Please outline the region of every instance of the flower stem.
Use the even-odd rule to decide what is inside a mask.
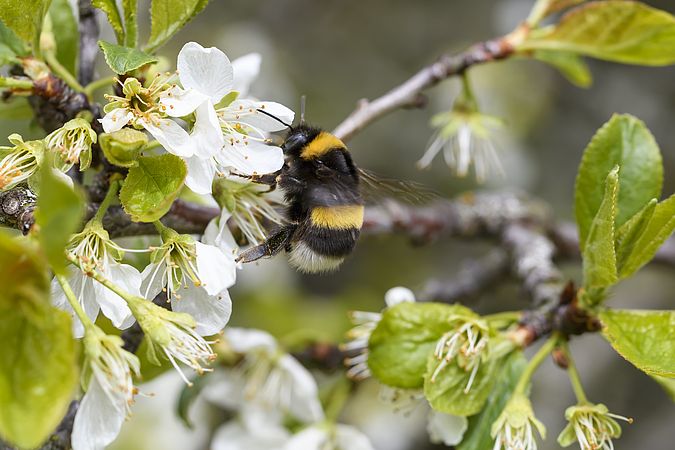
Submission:
[[[85,274],[101,284],[125,300],[133,310],[133,305],[136,305],[140,301],[144,301],[144,299],[135,296],[127,292],[115,284],[110,280],[95,270],[84,268],[77,257],[71,253],[67,252],[66,255],[68,260],[81,269]]]
[[[579,403],[587,403],[588,401],[587,397],[583,389],[579,374],[573,359],[567,342],[561,342],[560,346],[563,352],[566,357],[568,366],[567,371],[573,390],[577,399]]]
[[[86,93],[84,88],[82,86],[72,74],[60,63],[56,57],[55,53],[52,51],[46,51],[44,55],[45,60],[53,72],[60,78],[70,87],[76,91]]]
[[[94,325],[93,321],[89,318],[77,299],[72,289],[65,276],[56,274],[56,278],[65,294],[71,306],[75,312],[85,329],[86,329]]]
[[[103,88],[108,87],[115,83],[117,77],[106,77],[93,81],[84,87],[84,92],[87,96],[87,97],[91,98],[95,92],[99,89]]]
[[[26,90],[33,90],[33,82],[29,80],[22,80],[9,77],[0,77],[0,87],[5,87]]]
[[[94,221],[101,222],[111,204],[116,200],[118,191],[120,186],[118,180],[113,180],[115,181],[111,181],[108,191],[104,199],[99,206],[99,208],[92,220]]]
[[[341,377],[336,383],[332,390],[330,397],[325,408],[325,416],[327,421],[332,422],[336,422],[345,405],[346,401],[348,400],[351,389],[351,383],[346,377]]]
[[[530,360],[527,366],[523,372],[514,391],[514,394],[524,394],[527,386],[533,374],[544,360],[552,351],[558,342],[558,335],[553,335],[546,341],[538,351]]]

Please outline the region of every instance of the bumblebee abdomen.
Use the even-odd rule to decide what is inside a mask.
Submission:
[[[304,222],[300,224],[291,243],[289,259],[290,263],[301,271],[313,273],[330,271],[336,269],[353,250],[359,236],[363,220],[363,205],[341,205],[329,207],[314,207]]]

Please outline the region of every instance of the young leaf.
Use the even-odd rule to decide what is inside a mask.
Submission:
[[[158,62],[157,58],[134,48],[120,46],[102,41],[97,42],[104,53],[105,60],[109,67],[117,74],[124,74],[148,64]]]
[[[10,29],[6,27],[4,23],[0,21],[0,66],[16,62],[18,57],[28,55],[29,51],[25,43]]]
[[[439,363],[435,355],[429,354],[428,363],[424,381],[424,395],[434,410],[444,413],[463,416],[470,416],[478,413],[483,409],[488,397],[494,386],[501,368],[504,362],[504,357],[492,356],[486,361],[482,362],[472,380],[472,372],[464,369],[453,363],[447,365],[432,381],[432,376]],[[498,341],[492,340],[490,345],[495,346]],[[470,390],[465,391],[470,381],[471,383]]]
[[[586,88],[592,85],[592,75],[584,59],[574,53],[561,51],[538,50],[533,53],[533,58],[548,64],[558,69],[563,76],[570,82],[579,87]]]
[[[602,334],[619,354],[638,368],[650,375],[661,376],[671,378],[675,377],[675,311],[606,310],[599,313],[599,317],[603,325]]]
[[[617,279],[616,256],[614,243],[615,229],[615,221],[617,213],[617,205],[619,174],[619,167],[615,167],[606,178],[604,196],[596,215],[591,224],[586,245],[583,252],[583,267],[584,287],[588,290],[606,288],[616,283]]]
[[[131,216],[132,220],[139,222],[152,222],[162,217],[168,210],[180,191],[187,174],[187,168],[182,159],[171,154],[164,154],[159,156],[143,157],[138,158],[138,165],[130,169],[128,175],[120,193],[120,200],[126,212]]]
[[[97,8],[102,10],[106,15],[111,26],[116,36],[118,44],[123,44],[125,34],[121,16],[115,0],[92,0],[92,5]]]
[[[647,227],[653,215],[658,201],[653,198],[644,208],[637,213],[621,226],[617,230],[615,238],[615,243],[617,258],[617,272],[621,274],[626,261],[636,248],[635,246]]]
[[[136,15],[137,17],[137,0],[123,0],[124,21],[126,34],[124,44],[128,47],[136,47],[138,43],[137,40],[138,29]]]
[[[49,7],[51,0],[25,0],[21,1],[11,0],[0,0],[0,20],[21,39],[25,42],[29,43],[33,43],[37,41],[41,30],[44,17]]]
[[[41,170],[40,194],[37,202],[36,221],[39,226],[39,235],[41,244],[52,268],[56,273],[62,273],[66,266],[64,250],[72,233],[81,225],[84,213],[84,200],[82,195],[75,191],[68,185],[64,179],[60,178],[45,164]]]
[[[633,250],[628,257],[619,274],[621,278],[626,278],[635,272],[652,259],[662,244],[672,235],[675,230],[675,195],[672,196],[656,205],[651,219],[634,246]]]
[[[39,446],[57,426],[65,413],[77,383],[77,355],[75,342],[72,338],[70,317],[67,313],[53,308],[49,302],[49,284],[46,265],[29,241],[18,239],[0,231],[0,278],[3,288],[0,292],[0,406],[0,435],[11,444],[20,448],[34,448]]]
[[[601,181],[614,166],[620,165],[618,207],[616,227],[620,227],[630,218],[644,207],[651,199],[660,197],[663,175],[663,169],[660,151],[653,137],[642,121],[630,115],[615,115],[598,130],[585,150],[576,180],[575,193],[575,212],[580,238],[580,248],[584,249],[588,232],[602,200],[604,187]]]
[[[152,53],[169,39],[182,28],[195,16],[205,8],[209,0],[152,0],[151,11],[151,34],[148,42],[145,48],[146,52]]]
[[[57,58],[62,65],[72,74],[76,74],[76,64],[79,51],[79,38],[78,23],[75,18],[71,7],[68,0],[53,0],[49,11],[49,15],[51,19],[52,31],[56,42]]]
[[[465,434],[464,438],[457,448],[457,450],[464,450],[487,449],[493,448],[494,442],[490,435],[492,425],[506,405],[527,363],[521,351],[514,351],[506,357],[500,369],[495,386],[489,396],[480,414],[475,415],[470,418],[468,430]]]
[[[540,49],[566,51],[577,53],[605,60],[630,64],[651,65],[656,66],[669,65],[675,62],[675,18],[667,12],[656,9],[639,2],[620,0],[610,0],[599,2],[590,2],[573,10],[564,16],[557,25],[552,26],[541,33],[533,33],[518,49]]]
[[[459,305],[448,305],[437,303],[409,303],[405,302],[389,308],[383,313],[381,320],[370,336],[368,364],[373,376],[383,383],[392,386],[402,388],[422,388],[429,355],[433,353],[436,343],[448,329],[448,320],[453,314],[474,315],[469,309]]]

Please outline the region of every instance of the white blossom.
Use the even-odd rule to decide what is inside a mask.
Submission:
[[[90,319],[95,322],[100,310],[109,318],[114,326],[120,329],[126,329],[134,323],[134,317],[124,299],[87,275],[87,271],[95,270],[131,295],[140,296],[141,275],[137,269],[130,265],[120,263],[124,251],[109,239],[108,234],[98,222],[90,222],[81,233],[75,235],[71,240],[68,251],[76,257],[82,265],[82,269],[71,265],[68,269],[68,281],[77,297],[78,301]],[[76,337],[83,337],[84,329],[80,321],[75,318],[75,313],[55,277],[51,285],[52,301],[55,306],[70,313],[73,318],[73,332]]]
[[[87,390],[75,416],[72,435],[73,450],[96,450],[103,449],[117,437],[123,422],[131,413],[130,409],[136,392],[133,382],[133,375],[140,375],[140,362],[136,356],[124,350],[122,338],[112,335],[107,335],[97,327],[92,325],[87,327],[84,339],[85,361],[85,377],[89,377]]]
[[[242,408],[242,409],[236,418],[221,426],[215,433],[211,443],[211,450],[282,450],[292,434],[282,425],[282,418],[280,414],[272,414],[254,405],[249,405]]]
[[[315,379],[294,357],[280,350],[275,339],[267,333],[259,330],[236,328],[228,328],[224,331],[226,343],[232,351],[242,356],[241,360],[234,368],[221,368],[212,375],[212,382],[202,391],[208,400],[225,408],[237,410],[246,404],[258,405],[269,411],[279,411],[290,414],[302,422],[313,423],[323,419],[323,412],[318,397],[318,390]]]
[[[565,413],[565,417],[568,421],[568,424],[558,437],[558,442],[561,446],[566,447],[577,442],[581,450],[614,450],[612,439],[620,438],[622,430],[615,418],[632,424],[632,419],[614,414],[610,413],[607,407],[602,404],[593,404],[585,402],[568,408]]]
[[[536,450],[537,446],[534,431],[536,429],[541,437],[545,439],[546,430],[544,426],[534,415],[531,404],[528,398],[521,394],[515,394],[509,401],[497,420],[493,424],[491,430],[491,435],[495,440],[493,450]]]
[[[241,80],[235,81],[235,70],[226,55],[216,48],[205,48],[194,42],[188,42],[179,52],[177,64],[179,77],[182,87],[174,87],[164,93],[160,102],[165,108],[166,113],[175,117],[180,117],[195,112],[195,123],[190,136],[193,153],[184,155],[189,170],[186,185],[196,193],[207,194],[211,192],[211,185],[217,173],[222,174],[232,169],[241,174],[249,175],[271,173],[281,168],[283,164],[283,154],[280,148],[268,145],[266,133],[285,128],[279,122],[259,112],[258,109],[263,109],[285,121],[293,121],[293,112],[278,103],[238,99],[224,105],[219,105],[225,96],[239,88],[246,87],[257,72],[256,61],[243,61],[238,64]]]
[[[57,166],[61,171],[66,172],[76,163],[80,162],[80,171],[86,170],[91,162],[91,145],[97,141],[97,135],[86,120],[80,118],[76,118],[69,121],[60,128],[52,132],[44,139],[48,150],[55,153],[58,159]]]
[[[8,189],[26,180],[36,172],[43,157],[42,153],[43,148],[34,141],[24,142],[21,136],[17,134],[12,134],[7,139],[15,146],[11,147],[0,147],[0,191]]]
[[[232,307],[231,300],[227,289],[235,283],[236,267],[233,254],[224,252],[219,247],[194,241],[191,237],[170,231],[169,236],[161,246],[153,251],[151,262],[141,274],[143,280],[141,290],[143,297],[150,299],[155,297],[160,291],[165,290],[173,311],[187,313],[194,317],[197,323],[196,332],[202,335],[211,335],[220,331],[229,320]]]

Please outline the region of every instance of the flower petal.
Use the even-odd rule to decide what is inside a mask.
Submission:
[[[346,425],[338,424],[336,427],[335,439],[337,449],[342,450],[375,450],[366,435],[354,427]]]
[[[225,326],[229,320],[232,309],[232,303],[227,290],[223,290],[219,295],[210,295],[202,288],[189,283],[184,290],[181,290],[180,300],[175,295],[171,300],[172,311],[190,314],[194,318],[197,323],[196,332],[203,336],[209,336],[220,332]]]
[[[170,119],[158,119],[153,122],[141,119],[137,122],[152,134],[152,135],[168,152],[181,157],[187,157],[192,156],[195,152],[192,141],[188,133],[177,123]]]
[[[320,450],[324,448],[324,444],[328,441],[328,436],[325,430],[315,426],[313,426],[303,430],[296,434],[288,441],[284,447],[284,450]],[[347,448],[343,450],[349,449]]]
[[[283,166],[284,160],[283,152],[280,147],[270,146],[257,141],[249,141],[248,145],[233,144],[226,143],[221,152],[216,156],[216,160],[224,167],[230,167],[236,169],[240,174],[249,175],[273,173],[278,170]]]
[[[187,165],[187,176],[185,181],[185,185],[194,192],[198,194],[210,194],[212,191],[212,184],[216,174],[216,168],[215,161],[211,158],[201,158],[197,156],[193,156],[184,159]]]
[[[110,319],[114,326],[120,329],[128,328],[134,321],[133,316],[125,300],[99,283],[95,283],[94,288],[97,292],[96,298],[104,315]],[[129,265],[112,262],[104,263],[103,274],[121,288],[132,295],[140,296],[141,276],[138,270]]]
[[[235,257],[239,249],[227,224],[228,219],[231,217],[231,213],[225,208],[222,208],[220,217],[211,220],[205,230],[201,241],[210,245],[214,245],[221,249],[226,255],[230,254]]]
[[[442,443],[448,446],[453,446],[459,444],[462,440],[465,432],[468,426],[468,421],[466,417],[437,412],[432,410],[429,414],[427,428],[432,443]]]
[[[195,242],[197,270],[201,281],[204,283],[202,287],[211,295],[215,295],[234,284],[236,279],[236,265],[231,254],[226,254],[219,248],[215,246],[204,244],[200,242]]]
[[[251,84],[259,75],[262,57],[259,53],[250,53],[232,61],[233,73],[233,83],[232,90],[237,91],[240,97],[244,97],[248,94]]]
[[[306,423],[315,423],[323,420],[324,416],[318,395],[318,388],[315,380],[305,367],[300,364],[297,360],[290,355],[286,354],[279,359],[278,364],[281,369],[287,374],[292,382],[290,412],[297,418]]]
[[[275,119],[257,110],[260,109],[276,117],[287,124],[291,124],[294,119],[294,112],[280,103],[272,102],[255,101],[247,99],[237,99],[228,106],[222,114],[222,119],[227,121],[238,122],[252,126],[266,132],[272,132],[286,129],[286,126]]]
[[[224,333],[229,345],[235,353],[246,353],[254,349],[264,349],[271,353],[276,351],[278,347],[276,341],[273,336],[266,332],[255,329],[239,328],[229,327],[225,329]]]
[[[209,375],[209,381],[204,387],[201,393],[207,401],[228,410],[238,409],[244,406],[244,393],[247,381],[243,376],[242,371],[229,368],[219,368],[213,373]]]
[[[224,144],[224,139],[217,114],[211,102],[207,101],[199,106],[195,112],[196,119],[191,134],[196,155],[204,158],[213,156],[218,153]]]
[[[211,446],[211,450],[281,450],[289,437],[288,431],[280,425],[269,423],[264,423],[264,427],[252,429],[239,421],[233,420],[219,428],[214,435]]]
[[[233,82],[233,67],[225,54],[215,47],[205,48],[195,42],[187,42],[179,53],[177,60],[177,67],[181,83],[185,89],[193,89],[210,98],[214,104],[218,102],[231,90]]]
[[[106,114],[103,118],[99,120],[103,128],[106,133],[111,133],[119,130],[129,123],[129,122],[133,117],[133,113],[125,108],[116,108]]]
[[[156,264],[148,264],[141,273],[142,280],[140,290],[141,296],[147,299],[154,299],[154,297],[160,293],[165,286],[164,273],[164,262],[162,261]]]
[[[89,387],[80,404],[74,420],[72,436],[72,450],[102,450],[117,437],[125,418],[125,409],[112,402],[96,379],[92,377]],[[121,401],[125,401],[122,396]]]
[[[164,92],[158,103],[167,108],[163,112],[172,117],[183,117],[193,112],[203,103],[210,98],[194,90],[186,90],[176,86]]]

